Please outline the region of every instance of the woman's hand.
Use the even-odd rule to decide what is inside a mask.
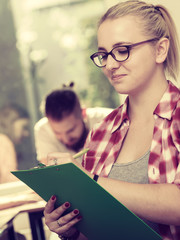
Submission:
[[[47,203],[44,210],[45,222],[45,223],[51,231],[57,233],[58,235],[62,235],[66,237],[69,237],[73,235],[77,232],[76,228],[73,226],[77,223],[82,219],[82,217],[79,213],[79,211],[80,210],[76,209],[65,215],[63,215],[68,208],[70,207],[70,203],[68,202],[66,202],[59,207],[55,209],[54,210],[54,205],[56,201],[56,197],[54,196],[52,196],[50,200]]]

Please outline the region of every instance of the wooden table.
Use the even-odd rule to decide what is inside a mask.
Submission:
[[[28,214],[31,228],[32,238],[34,240],[45,240],[45,236],[42,219],[44,207],[46,203],[36,194],[29,189],[26,185],[21,182],[17,182],[17,184],[15,183],[8,185],[8,184],[4,186],[0,184],[0,225],[1,235],[6,232],[8,233],[8,240],[16,240],[16,238],[14,230],[13,222],[17,215],[18,215],[25,212]],[[7,200],[7,201],[3,203],[3,200]],[[9,203],[8,201],[9,198]]]

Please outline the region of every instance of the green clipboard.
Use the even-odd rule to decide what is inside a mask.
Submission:
[[[57,200],[56,207],[67,201],[71,203],[71,207],[68,211],[78,208],[83,218],[76,226],[84,235],[88,237],[88,240],[109,240],[113,239],[128,240],[136,239],[141,240],[158,240],[162,239],[159,235],[134,214],[123,205],[96,182],[92,179],[75,165],[72,163],[66,163],[68,164],[49,166],[41,168],[36,168],[28,170],[13,171],[12,173],[32,189],[46,201],[48,201],[52,195],[57,195]]]

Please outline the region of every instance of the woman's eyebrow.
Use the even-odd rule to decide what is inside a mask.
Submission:
[[[113,45],[112,48],[120,46],[129,45],[133,43],[131,42],[126,42],[122,41],[124,42],[119,42]],[[108,51],[103,47],[98,47],[98,51]]]
[[[122,46],[127,45],[129,45],[133,43],[131,42],[120,42],[115,44],[114,43],[113,48],[117,46],[121,46],[122,44]]]
[[[98,47],[98,51],[108,51],[106,49],[102,47]]]

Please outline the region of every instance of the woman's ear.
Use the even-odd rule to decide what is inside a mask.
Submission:
[[[156,62],[158,63],[162,63],[166,60],[169,48],[169,39],[167,38],[161,38],[157,44],[156,49]]]

